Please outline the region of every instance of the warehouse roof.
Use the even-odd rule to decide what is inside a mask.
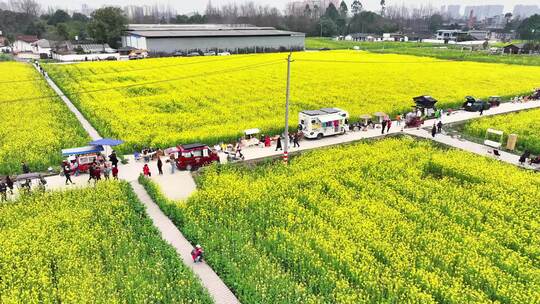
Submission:
[[[272,29],[273,30],[181,30],[139,31],[129,31],[126,33],[136,36],[151,38],[172,38],[195,37],[239,37],[243,36],[247,37],[252,36],[304,36],[305,34],[301,33],[291,32]]]
[[[305,36],[305,34],[278,30],[272,27],[260,27],[244,24],[193,24],[171,25],[149,24],[131,24],[127,26],[126,34],[129,35],[152,38],[171,38],[194,37],[223,37],[276,36]]]

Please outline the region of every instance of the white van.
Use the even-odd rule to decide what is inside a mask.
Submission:
[[[340,134],[345,134],[348,130],[349,113],[345,111],[337,108],[324,108],[319,110],[310,110],[299,112],[299,130],[303,132],[305,138],[315,139],[320,139],[324,137]]]

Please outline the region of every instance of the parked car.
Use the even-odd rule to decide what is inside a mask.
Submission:
[[[487,102],[477,99],[471,96],[467,96],[466,99],[465,103],[463,105],[463,109],[464,107],[465,111],[472,112],[478,112],[482,110],[489,110],[492,106]]]
[[[216,52],[212,51],[210,51],[203,54],[205,56],[216,56]]]
[[[195,57],[200,56],[200,53],[198,52],[191,52],[187,54],[187,57]]]
[[[177,152],[176,163],[178,170],[186,170],[191,171],[210,164],[214,162],[219,162],[219,156],[216,152],[211,150],[208,146],[204,144],[197,143],[195,144],[181,145],[177,147],[176,154]]]
[[[178,57],[184,56],[187,55],[183,52],[181,51],[177,51],[173,53],[173,56]]]
[[[230,52],[222,52],[218,53],[218,56],[227,56],[231,55]]]
[[[115,61],[118,59],[114,56],[109,56],[105,58],[105,60],[110,61]]]

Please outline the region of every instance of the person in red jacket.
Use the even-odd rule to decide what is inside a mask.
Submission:
[[[151,174],[148,164],[145,164],[143,168],[143,172],[144,176],[149,177],[151,177]]]
[[[203,260],[203,254],[204,252],[202,248],[198,243],[192,251],[191,250],[191,255],[194,262],[195,263],[204,261]]]

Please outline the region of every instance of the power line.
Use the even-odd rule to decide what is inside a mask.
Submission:
[[[422,61],[411,61],[407,62],[383,61],[365,61],[331,60],[325,60],[305,59],[297,59],[294,61],[301,62],[307,62],[330,63],[341,63],[364,64],[416,64],[439,63],[455,63],[454,61],[448,60],[444,60]]]
[[[246,66],[237,68],[232,68],[202,73],[186,76],[175,78],[144,82],[119,86],[100,89],[73,92],[74,95],[84,94],[115,90],[155,84],[185,80],[207,76],[212,76],[222,74],[232,73],[245,70],[254,69],[261,67],[273,65],[284,62],[281,60],[275,60],[273,61],[265,62]],[[56,94],[52,95],[48,95],[30,98],[24,98],[8,100],[0,100],[0,103],[7,103],[23,101],[35,100],[52,98],[59,97],[65,97],[65,94]]]
[[[95,73],[91,75],[82,75],[80,76],[94,77],[102,75],[121,73],[126,73],[140,71],[150,70],[165,69],[174,67],[194,65],[208,63],[227,61],[238,59],[242,59],[246,57],[241,55],[237,55],[233,56],[230,56],[219,59],[208,60],[191,62],[187,63],[182,63],[167,65],[155,66],[144,68],[130,69],[109,71],[107,72]],[[38,81],[43,78],[28,78],[30,79],[13,80],[0,82],[0,84],[18,83]],[[76,70],[79,71],[79,69]]]

